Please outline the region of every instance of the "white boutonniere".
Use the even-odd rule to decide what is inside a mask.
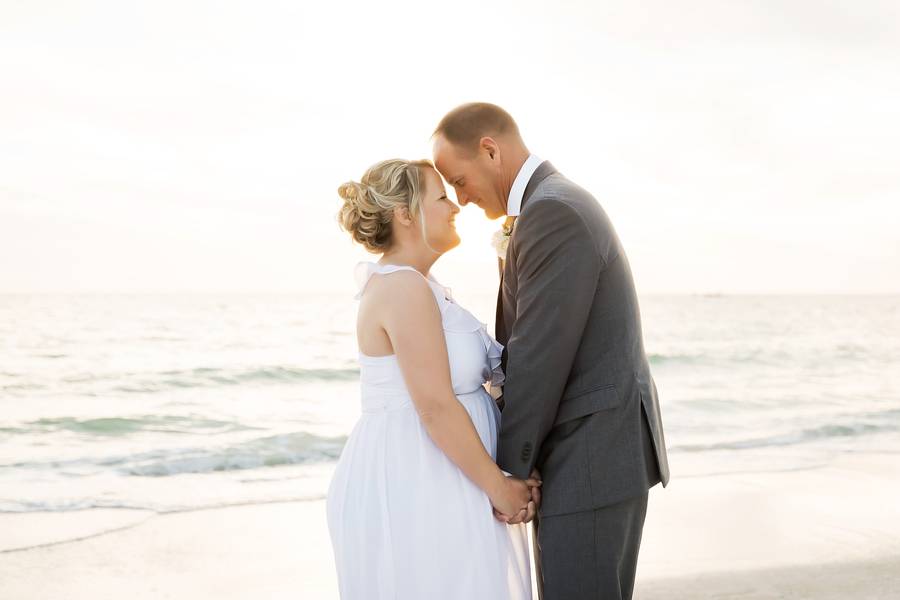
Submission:
[[[508,244],[515,226],[515,218],[508,218],[501,228],[493,234],[492,241],[492,245],[497,253],[498,257],[502,260],[505,260]]]

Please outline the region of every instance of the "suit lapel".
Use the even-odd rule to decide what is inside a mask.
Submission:
[[[508,342],[506,329],[503,314],[503,282],[505,270],[503,261],[498,258],[499,277],[500,283],[498,291],[495,319],[495,339],[505,346]],[[549,176],[558,172],[549,161],[544,161],[538,167],[532,175],[524,191],[520,211],[524,210],[527,201],[532,196],[538,185]]]
[[[498,289],[495,318],[495,339],[505,346],[506,343],[506,338],[504,329],[503,304],[502,289],[503,291],[503,272],[501,268],[500,275],[500,284]]]

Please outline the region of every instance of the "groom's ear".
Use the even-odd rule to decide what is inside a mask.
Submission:
[[[492,137],[486,136],[480,139],[479,145],[479,149],[483,152],[487,153],[491,161],[495,161],[499,160],[499,146],[496,141]]]

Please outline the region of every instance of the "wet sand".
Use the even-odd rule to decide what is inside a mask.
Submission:
[[[704,598],[877,599],[897,598],[900,583],[900,466],[894,455],[847,456],[826,467],[795,472],[751,473],[673,479],[668,488],[652,489],[639,564],[635,598],[669,600]],[[322,500],[244,505],[166,514],[129,510],[99,509],[58,513],[0,514],[0,598],[20,600],[180,599],[338,599],[338,592]]]

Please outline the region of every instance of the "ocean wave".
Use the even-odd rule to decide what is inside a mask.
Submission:
[[[277,365],[242,369],[233,369],[204,367],[187,370],[163,371],[149,375],[141,373],[121,375],[119,379],[133,379],[127,383],[114,387],[116,391],[133,392],[152,392],[176,388],[183,388],[238,385],[250,383],[273,383],[320,380],[325,381],[351,381],[357,379],[360,371],[356,368],[345,368],[331,369],[327,368],[313,369]]]
[[[757,348],[740,348],[714,352],[701,351],[693,353],[687,352],[657,353],[647,353],[649,363],[653,366],[673,365],[678,366],[684,365],[689,366],[706,366],[723,364],[727,365],[734,364],[738,365],[755,364],[780,364],[793,358],[782,352],[778,352],[767,348],[761,347]]]
[[[709,444],[686,444],[669,447],[669,450],[675,452],[700,452],[722,450],[744,450],[771,447],[783,447],[831,439],[848,438],[900,431],[900,409],[891,409],[864,415],[855,415],[857,420],[840,423],[828,423],[815,427],[802,429],[770,436],[757,437]]]
[[[253,429],[257,428],[230,421],[224,421],[191,416],[165,415],[143,415],[145,416],[80,419],[72,417],[45,418],[25,423],[26,427],[20,427],[13,430],[18,433],[52,433],[61,430],[105,436],[125,435],[145,431],[151,431],[169,433],[220,433]]]
[[[45,386],[37,383],[26,383],[11,384],[0,386],[0,390],[6,393],[25,392],[43,389],[45,388]]]
[[[36,501],[0,499],[0,513],[59,512],[75,512],[94,509],[113,509],[151,511],[157,514],[169,514],[219,509],[239,506],[262,505],[295,502],[309,502],[323,500],[327,497],[321,493],[311,493],[303,495],[296,495],[266,499],[237,500],[233,502],[220,502],[202,503],[194,505],[186,504],[156,503],[149,501],[134,501],[84,497],[86,498],[65,498]]]
[[[648,360],[651,365],[659,365],[675,363],[692,364],[699,362],[704,358],[702,355],[690,354],[675,354],[653,353],[647,354]]]
[[[339,456],[347,438],[342,436],[332,437],[319,436],[306,432],[292,432],[257,438],[221,447],[202,447],[163,449],[134,454],[47,461],[30,461],[0,465],[1,468],[43,470],[48,469],[64,475],[77,476],[93,475],[111,470],[121,475],[134,476],[161,477],[189,473],[193,474],[256,469],[280,466],[335,461]]]
[[[295,382],[323,381],[328,382],[358,380],[359,368],[305,368],[281,365],[241,368],[200,367],[192,369],[148,372],[128,372],[99,374],[86,372],[66,376],[55,382],[17,382],[0,386],[0,390],[9,393],[53,390],[63,388],[68,393],[79,389],[93,395],[109,392],[142,393],[151,393],[190,388],[248,385],[262,385]]]
[[[817,347],[814,354],[810,353],[808,348],[801,346],[788,349],[778,349],[761,345],[739,344],[733,347],[720,349],[705,348],[693,352],[689,351],[653,352],[647,354],[648,360],[652,366],[678,367],[683,366],[705,366],[732,367],[763,366],[783,368],[810,368],[824,363],[843,364],[852,364],[876,362],[891,362],[896,360],[896,353],[890,350],[878,352],[875,348],[858,344],[839,344],[829,347]]]
[[[157,477],[188,473],[207,473],[221,471],[233,471],[337,460],[346,441],[346,437],[323,437],[304,432],[294,432],[258,438],[220,449],[204,449],[182,451],[175,455],[150,458],[145,460],[131,461],[116,470],[128,475]]]

